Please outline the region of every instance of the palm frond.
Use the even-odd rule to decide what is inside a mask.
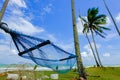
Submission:
[[[84,18],[80,16],[79,17],[80,19],[86,23],[87,23],[87,20]]]
[[[101,28],[95,25],[91,25],[93,26],[93,30],[97,30],[98,32],[103,33],[103,32]]]
[[[106,18],[106,15],[102,14],[97,16],[96,16],[95,20],[102,18]]]
[[[110,30],[112,29],[102,26],[97,26],[100,27],[102,29],[106,30]]]
[[[89,29],[87,24],[84,24],[84,28],[82,32],[85,33],[89,32]]]
[[[97,16],[98,12],[98,8],[90,8],[92,9],[88,9],[88,16],[87,17],[89,22],[90,22]]]
[[[106,24],[106,18],[107,20],[106,15],[102,15],[104,14],[100,15],[99,15],[94,18],[93,21],[99,24]]]
[[[96,34],[97,34],[103,38],[105,38],[105,36],[97,31],[95,30],[94,30]]]

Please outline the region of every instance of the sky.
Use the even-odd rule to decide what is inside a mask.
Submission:
[[[71,53],[75,53],[74,47],[73,30],[72,21],[71,4],[71,0],[10,0],[5,13],[2,21],[7,23],[10,29],[11,28],[12,29],[23,33],[29,35],[44,39],[48,39],[52,41],[52,42],[60,47],[65,50]],[[107,24],[104,26],[112,29],[109,31],[105,31],[106,35],[105,34],[106,38],[102,38],[98,35],[95,34],[95,38],[100,57],[103,64],[104,65],[120,65],[120,38],[116,31],[113,23],[108,13],[103,4],[102,0],[75,0],[75,4],[76,18],[79,37],[80,49],[82,57],[83,63],[85,65],[95,65],[95,62],[91,51],[88,43],[82,31],[83,28],[81,22],[79,18],[79,14],[81,14],[81,16],[86,17],[87,15],[87,10],[94,7],[99,9],[99,14],[105,14],[107,17]],[[9,34],[6,34],[4,31],[0,30],[0,64],[9,64],[28,63],[33,61],[25,59],[18,56],[18,52],[15,47]],[[108,7],[109,5],[110,11],[111,11],[118,26],[119,28],[120,22],[120,9],[119,0],[106,0]],[[4,1],[5,0],[0,0],[0,8],[1,8]],[[89,34],[90,39],[93,46],[92,38],[91,40],[91,34]]]

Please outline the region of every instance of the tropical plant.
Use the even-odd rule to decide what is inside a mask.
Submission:
[[[84,21],[84,26],[83,33],[87,33],[91,32],[94,45],[96,53],[100,66],[102,67],[102,65],[98,52],[96,44],[94,37],[94,32],[104,38],[105,38],[104,34],[106,34],[102,31],[105,30],[110,30],[110,29],[103,26],[105,23],[106,25],[106,15],[102,14],[98,15],[99,10],[97,9],[99,8],[89,8],[88,10],[87,19],[86,19],[82,17],[79,17],[83,20],[81,21]]]
[[[92,52],[96,63],[97,68],[98,67],[100,67],[100,65],[96,57],[94,50],[92,46],[89,38],[87,33],[84,33],[86,38],[88,42]],[[84,27],[83,23],[81,18],[82,18],[80,15],[79,17],[81,20],[82,26]]]
[[[87,79],[84,69],[82,59],[80,52],[79,42],[78,37],[78,35],[76,23],[76,19],[74,5],[74,0],[71,0],[72,10],[72,14],[73,28],[74,40],[75,50],[76,56],[77,54],[77,60],[76,58],[77,62],[77,65],[79,76],[80,79],[81,77],[85,79],[86,80],[87,80]]]

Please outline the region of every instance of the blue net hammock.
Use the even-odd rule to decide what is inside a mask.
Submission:
[[[10,29],[6,26],[8,25],[4,23],[1,23],[0,26],[1,30],[2,29],[6,32],[10,34],[15,45],[19,53],[17,54],[20,56],[24,58],[25,58],[29,59],[33,61],[37,64],[44,67],[47,67],[59,73],[65,73],[71,70],[74,65],[76,61],[76,55],[70,53],[65,51],[52,43],[50,40],[45,40],[38,38],[30,36],[23,34],[20,33]]]

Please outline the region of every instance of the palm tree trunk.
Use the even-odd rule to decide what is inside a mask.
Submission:
[[[104,67],[103,66],[100,59],[97,48],[96,43],[94,37],[92,29],[91,31],[92,37],[95,49],[97,57],[98,57],[98,62],[99,60],[100,67]]]
[[[90,41],[88,37],[87,33],[85,33],[85,37],[87,38],[89,44],[93,54],[97,67],[100,67],[100,64],[98,62],[95,54]]]
[[[88,36],[86,32],[85,34],[86,39],[87,38],[89,44],[93,54],[96,64],[97,67],[100,67],[100,64],[98,62],[95,54],[92,46]],[[83,28],[84,26],[82,20],[81,21]]]
[[[34,80],[38,80],[37,79],[36,71],[34,70],[36,70],[38,66],[36,65],[35,64],[33,71],[34,76]]]
[[[117,32],[120,37],[120,32],[118,27],[117,26],[117,25],[109,9],[105,1],[106,0],[103,0],[103,2],[111,18],[113,22]]]
[[[0,12],[0,23],[2,19],[5,11],[8,3],[9,1],[10,0],[5,0],[4,4],[3,5],[2,10]]]
[[[79,79],[81,77],[85,79],[86,80],[87,80],[86,76],[83,65],[82,61],[82,57],[81,57],[79,44],[78,35],[76,23],[76,19],[74,5],[74,0],[71,0],[72,6],[72,13],[73,27],[74,38],[75,52],[77,56],[76,61],[77,59],[77,66],[79,75]]]

